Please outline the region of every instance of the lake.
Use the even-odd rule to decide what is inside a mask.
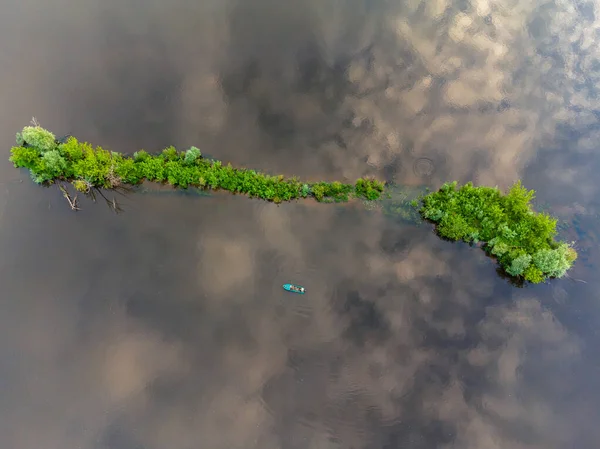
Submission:
[[[583,449],[600,447],[600,332],[599,222],[600,52],[600,2],[450,1],[317,0],[133,1],[62,0],[49,3],[8,1],[0,20],[0,142],[0,446],[13,449],[393,449]],[[575,240],[579,258],[567,277],[520,289],[503,277],[480,249],[439,239],[428,224],[418,226],[356,204],[338,205],[301,202],[276,205],[224,193],[202,196],[155,189],[118,197],[124,212],[116,215],[102,200],[81,199],[82,212],[72,212],[58,189],[38,186],[7,160],[15,135],[34,115],[43,127],[121,152],[195,146],[225,163],[303,179],[349,181],[368,174],[409,187],[436,189],[449,179],[507,188],[518,179],[537,192],[536,207],[559,217],[561,239]],[[281,286],[291,281],[307,288],[305,296],[288,293]]]

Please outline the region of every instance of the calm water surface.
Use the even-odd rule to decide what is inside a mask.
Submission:
[[[418,2],[306,0],[154,1],[10,2],[0,18],[0,286],[0,447],[10,449],[330,449],[556,449],[600,447],[600,294],[598,247],[600,100],[599,2],[499,0]],[[374,175],[406,185],[436,188],[449,178],[506,187],[519,178],[538,191],[538,204],[561,217],[563,239],[576,240],[581,256],[568,278],[519,289],[498,275],[495,265],[480,250],[439,240],[428,226],[411,226],[362,207],[300,203],[277,206],[230,195],[199,197],[160,193],[134,194],[122,199],[125,213],[116,215],[101,203],[82,202],[83,212],[72,213],[58,190],[38,187],[6,160],[15,134],[34,114],[44,127],[120,151],[194,145],[225,162],[316,180]],[[291,295],[280,288],[287,281],[306,286],[308,295]]]

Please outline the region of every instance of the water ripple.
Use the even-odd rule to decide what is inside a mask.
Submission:
[[[433,160],[429,158],[425,157],[419,157],[413,164],[413,172],[419,177],[430,177],[435,173],[435,168]]]

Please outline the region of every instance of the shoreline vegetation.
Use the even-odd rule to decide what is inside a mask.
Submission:
[[[16,135],[17,146],[12,147],[10,159],[15,167],[28,169],[34,182],[44,185],[57,185],[73,210],[79,210],[77,195],[71,196],[66,187],[70,183],[76,191],[94,197],[97,192],[117,211],[118,205],[104,196],[102,189],[118,190],[141,184],[145,180],[165,184],[184,189],[194,187],[203,190],[221,190],[278,203],[313,197],[318,202],[346,202],[355,197],[372,204],[391,198],[391,210],[409,217],[420,217],[435,224],[437,235],[446,239],[480,245],[490,257],[496,258],[499,264],[510,277],[539,284],[549,278],[563,277],[576,259],[577,253],[571,244],[555,241],[557,220],[547,214],[534,212],[530,204],[536,192],[524,188],[519,181],[504,195],[498,188],[476,187],[470,182],[457,189],[457,182],[446,183],[438,191],[424,194],[410,201],[405,198],[395,202],[383,182],[370,178],[360,178],[353,184],[334,182],[303,183],[295,177],[271,176],[247,168],[236,168],[202,156],[201,151],[194,146],[182,152],[171,146],[154,155],[141,150],[130,156],[96,147],[70,136],[57,139],[54,134],[40,126],[35,120],[28,126]]]

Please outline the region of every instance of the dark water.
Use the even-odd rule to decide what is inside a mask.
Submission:
[[[7,449],[368,448],[555,449],[600,447],[600,364],[598,248],[598,148],[600,103],[596,88],[600,72],[598,2],[448,1],[413,2],[306,0],[72,2],[11,2],[3,8],[0,31],[1,156],[0,164],[0,446]],[[565,224],[563,238],[576,239],[581,256],[569,277],[536,287],[516,288],[501,278],[480,250],[439,240],[428,226],[412,227],[361,207],[301,203],[276,206],[229,195],[203,197],[140,193],[123,199],[124,214],[116,215],[101,203],[82,202],[83,212],[72,213],[58,191],[35,186],[6,160],[15,134],[34,114],[44,127],[120,151],[194,145],[220,159],[274,173],[296,174],[308,179],[353,179],[367,173],[408,185],[428,184],[433,189],[449,178],[505,187],[520,177]],[[306,296],[286,294],[280,286],[295,281],[309,289]]]

